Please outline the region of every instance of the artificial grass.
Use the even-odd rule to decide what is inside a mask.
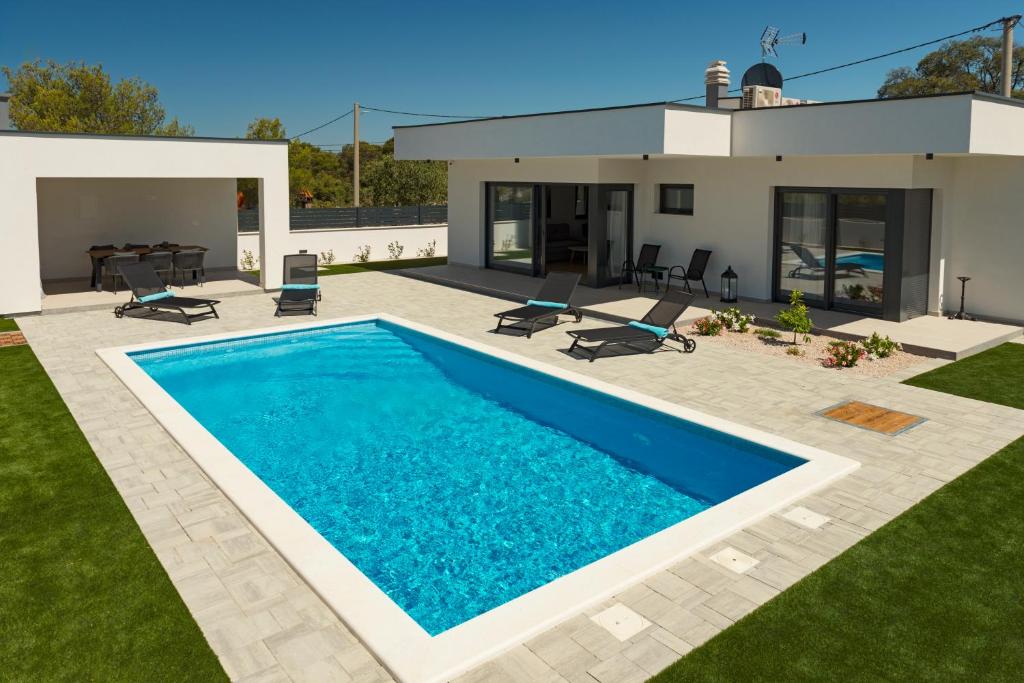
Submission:
[[[360,263],[348,263],[320,266],[324,269],[319,271],[319,276],[324,276],[348,274],[376,271],[381,271],[444,265],[448,262],[446,257],[429,257],[422,258],[391,260]],[[260,270],[249,271],[258,278]]]
[[[932,495],[652,679],[658,683],[689,681],[801,681],[958,680],[1017,681],[1024,670],[1024,603],[1020,597],[1024,577],[1024,439],[1019,439]],[[908,380],[912,384],[1024,409],[1024,346],[1008,344]]]
[[[1013,407],[1024,409],[1024,344],[1008,343],[908,379],[904,383],[919,387]]]
[[[227,681],[222,668],[78,427],[29,346],[0,348],[0,611],[0,679],[32,681]]]
[[[15,320],[9,319],[0,318],[0,333],[7,332],[18,331],[19,328]]]

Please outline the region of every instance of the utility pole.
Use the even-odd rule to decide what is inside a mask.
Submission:
[[[1002,18],[1003,27],[1002,58],[1001,95],[1005,97],[1012,97],[1012,86],[1013,78],[1012,74],[1013,56],[1013,28],[1021,19],[1021,14]]]
[[[353,206],[357,208],[360,206],[360,147],[359,126],[360,106],[358,102],[355,102],[353,108],[353,138],[354,142],[353,149],[354,156],[353,177]]]

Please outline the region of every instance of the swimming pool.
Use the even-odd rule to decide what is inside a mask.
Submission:
[[[332,565],[303,567],[311,548],[288,552],[289,539],[274,537],[281,520],[253,521],[395,673],[406,680],[432,680],[469,667],[476,656],[506,647],[576,607],[599,599],[724,533],[749,512],[752,494],[778,488],[772,505],[782,505],[795,494],[783,481],[818,485],[856,466],[851,461],[779,440],[752,439],[743,429],[662,411],[574,377],[406,322],[379,316],[333,324],[298,325],[284,331],[100,353],[192,454],[216,444],[214,460],[196,459],[250,518],[267,518],[269,504]],[[459,656],[446,644],[468,638],[476,648]],[[265,502],[233,492],[240,481]],[[743,500],[739,515],[722,515],[732,502]],[[414,639],[426,650],[411,663],[409,653],[417,649]],[[187,445],[197,434],[204,443]]]

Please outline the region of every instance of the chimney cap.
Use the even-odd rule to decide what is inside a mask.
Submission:
[[[726,60],[715,60],[710,62],[705,72],[705,85],[729,85],[730,81],[730,72],[726,65]]]

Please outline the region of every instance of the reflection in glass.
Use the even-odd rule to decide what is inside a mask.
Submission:
[[[492,206],[491,227],[490,261],[494,264],[533,272],[533,186],[499,185],[491,185],[491,208]]]
[[[825,292],[826,258],[826,238],[828,227],[828,195],[822,193],[800,192],[785,192],[780,194],[781,208],[781,238],[778,245],[779,273],[779,288],[783,296],[787,296],[791,290],[803,291],[806,301],[823,301]]]
[[[835,268],[833,303],[872,309],[881,308],[883,299],[885,230],[886,224],[886,196],[882,194],[841,194],[837,196],[836,215]]]
[[[622,266],[627,257],[627,244],[629,197],[629,190],[609,190],[606,217],[606,227],[607,249],[608,253],[607,266],[610,278],[620,278]]]

